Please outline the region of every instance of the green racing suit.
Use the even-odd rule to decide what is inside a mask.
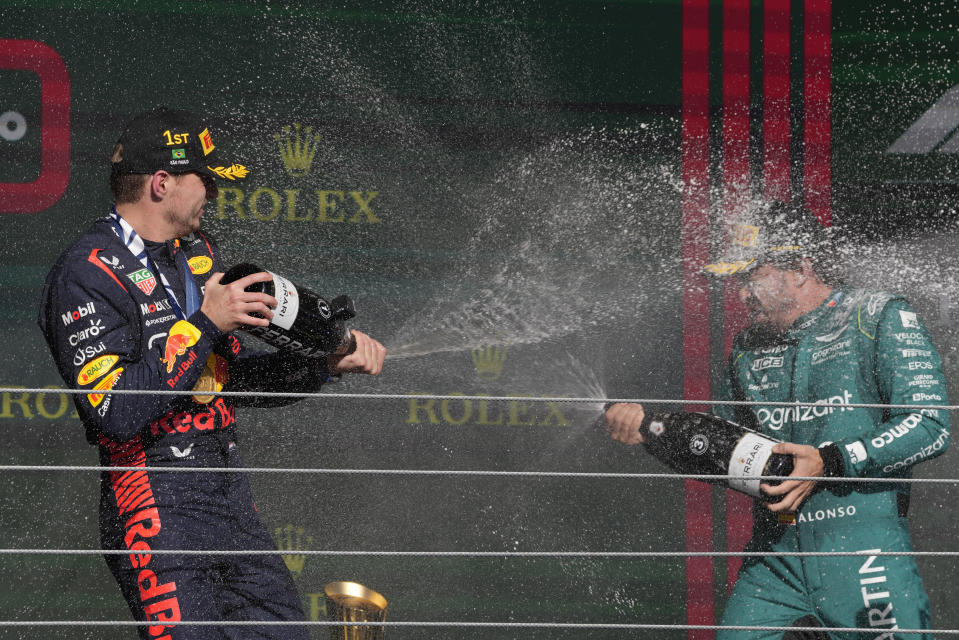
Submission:
[[[907,300],[885,293],[839,287],[815,310],[799,318],[787,332],[774,336],[753,327],[738,334],[730,356],[721,396],[725,400],[755,401],[748,405],[717,405],[716,414],[781,440],[820,448],[827,477],[910,479],[912,466],[943,453],[949,444],[949,411],[930,407],[948,404],[941,360],[924,326]],[[910,486],[908,482],[848,482],[824,480],[794,514],[775,514],[758,501],[754,506],[754,532],[746,551],[772,554],[745,558],[723,616],[722,626],[814,626],[816,621],[826,627],[869,628],[871,633],[831,633],[829,637],[847,640],[892,640],[895,629],[929,629],[929,604],[913,556],[875,555],[881,552],[912,551],[906,520]],[[717,640],[780,640],[784,631],[722,630]],[[783,552],[854,552],[862,555],[816,556],[778,556]],[[851,407],[847,404],[905,405],[909,408]],[[803,406],[762,405],[766,402],[811,402]],[[931,634],[907,636],[928,639]]]

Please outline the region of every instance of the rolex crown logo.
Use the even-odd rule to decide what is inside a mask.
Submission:
[[[506,357],[506,348],[499,346],[488,346],[481,348],[473,349],[471,352],[472,359],[478,375],[483,381],[492,382],[500,377]]]
[[[275,534],[278,550],[289,552],[282,554],[283,560],[294,578],[299,577],[304,567],[306,555],[302,553],[298,553],[309,549],[313,542],[313,537],[305,535],[304,527],[296,527],[292,524],[288,524],[284,527],[275,527]]]
[[[304,127],[299,123],[294,123],[292,128],[288,125],[284,126],[281,132],[273,135],[275,139],[286,170],[292,177],[303,177],[309,174],[321,135],[314,135],[310,126]]]

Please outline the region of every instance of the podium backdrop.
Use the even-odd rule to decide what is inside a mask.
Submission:
[[[230,262],[255,261],[326,296],[349,294],[359,309],[354,326],[384,341],[391,355],[378,379],[346,379],[329,392],[403,395],[402,399],[314,398],[284,409],[237,412],[247,466],[322,469],[664,472],[645,452],[618,445],[593,425],[600,404],[535,401],[535,397],[684,397],[684,327],[698,321],[684,304],[683,213],[691,187],[704,197],[703,220],[719,221],[730,201],[730,160],[740,155],[739,194],[771,189],[763,114],[773,108],[763,69],[778,63],[786,78],[777,189],[803,195],[813,150],[802,132],[814,105],[807,103],[809,25],[802,2],[359,2],[8,2],[0,8],[0,316],[0,387],[62,387],[35,322],[42,280],[58,253],[94,219],[109,212],[108,157],[124,123],[135,114],[163,104],[206,113],[221,154],[252,169],[247,181],[223,185],[203,220]],[[323,585],[340,580],[363,582],[389,599],[389,620],[687,624],[688,583],[684,558],[566,558],[303,555],[302,551],[684,551],[689,523],[682,481],[523,476],[338,473],[254,475],[258,507],[292,570],[311,619],[323,620]],[[955,254],[959,52],[955,7],[944,1],[870,0],[825,5],[830,142],[817,150],[830,191],[816,195],[843,239],[854,282],[906,292],[935,333],[951,379],[957,374]],[[129,613],[99,556],[0,555],[0,620],[128,620]],[[0,472],[1,548],[96,548],[96,472]],[[7,391],[0,395],[1,464],[96,465],[67,394]],[[914,490],[912,526],[919,551],[955,551],[954,485],[919,485]],[[683,37],[700,37],[703,163],[695,185],[684,170]],[[921,558],[937,628],[959,627],[953,558]],[[722,363],[721,293],[701,291],[710,312],[705,325],[707,373]],[[389,638],[513,638],[509,629],[388,629]],[[726,549],[725,496],[717,490],[705,507],[712,522],[700,544]],[[706,561],[706,595],[718,618],[726,597],[725,560]],[[724,82],[741,79],[739,150],[730,145]],[[127,638],[132,628],[72,628],[56,631],[70,638]],[[624,638],[624,631],[531,631],[529,638]],[[919,477],[955,477],[951,453],[917,470]],[[0,628],[0,638],[48,638],[50,629]],[[737,68],[727,56],[734,38],[748,51]],[[685,638],[682,631],[648,631],[634,637]],[[773,37],[785,59],[763,54]],[[516,396],[510,402],[473,396]],[[703,23],[687,20],[698,7]]]

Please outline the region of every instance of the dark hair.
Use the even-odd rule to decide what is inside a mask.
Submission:
[[[768,211],[773,227],[786,233],[775,240],[784,244],[797,244],[801,246],[798,252],[788,252],[781,254],[781,258],[772,258],[768,261],[781,268],[795,270],[799,268],[800,261],[804,258],[808,259],[816,276],[825,283],[834,286],[842,285],[844,278],[844,270],[836,250],[837,243],[833,228],[822,225],[814,214],[803,204],[798,202],[788,203],[773,200]]]
[[[820,240],[820,243],[815,250],[806,252],[802,254],[793,254],[764,261],[764,262],[782,270],[800,271],[802,260],[808,260],[816,277],[824,283],[833,287],[842,285],[845,281],[845,271],[841,261],[837,259],[831,240],[828,236]]]
[[[110,189],[117,204],[134,203],[140,200],[143,190],[143,186],[150,177],[151,174],[120,173],[118,170],[118,164],[112,166],[109,182]]]

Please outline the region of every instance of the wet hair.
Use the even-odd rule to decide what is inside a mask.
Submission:
[[[139,201],[142,195],[144,184],[150,179],[151,174],[120,173],[115,163],[111,170],[109,181],[110,190],[113,194],[116,204],[134,203]]]
[[[837,244],[833,227],[823,227],[813,213],[801,203],[787,203],[775,201],[769,205],[768,214],[773,219],[772,226],[786,232],[776,240],[785,244],[800,244],[799,252],[783,252],[767,259],[768,263],[783,269],[798,270],[803,259],[808,259],[816,276],[825,283],[832,286],[842,285],[844,279],[842,265],[836,248]]]
[[[789,256],[776,259],[772,259],[762,262],[780,269],[794,271],[800,271],[803,260],[808,260],[816,277],[824,283],[831,286],[841,286],[845,280],[843,266],[832,249],[831,242],[827,242],[816,251],[806,252],[801,255],[793,254]]]

